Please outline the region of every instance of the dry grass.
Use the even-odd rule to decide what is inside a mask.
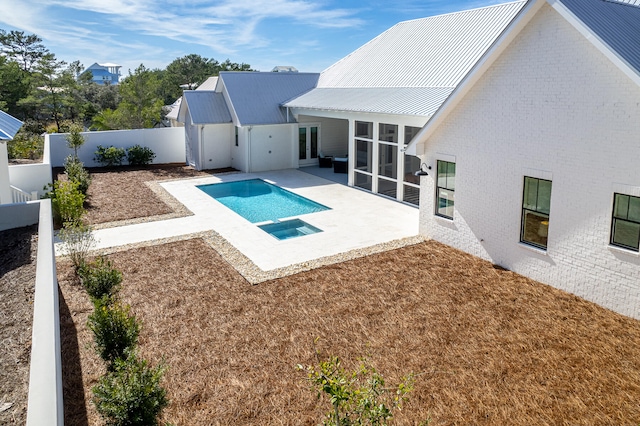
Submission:
[[[23,425],[26,421],[26,415],[28,391],[34,292],[36,263],[35,258],[37,242],[37,225],[0,232],[0,425],[10,424]]]
[[[396,421],[400,424],[415,424],[430,416],[434,425],[463,424],[493,425],[498,424],[636,425],[640,424],[640,323],[573,296],[535,282],[433,241],[358,259],[251,286],[203,240],[197,239],[115,253],[109,256],[124,273],[122,297],[144,323],[140,343],[142,354],[157,364],[163,357],[169,368],[164,381],[171,400],[164,419],[179,425],[282,425],[318,424],[327,405],[317,401],[295,364],[313,362],[313,340],[318,337],[320,350],[354,363],[363,354],[392,382],[408,372],[420,373],[407,405]],[[59,263],[65,414],[67,425],[101,424],[91,401],[91,387],[104,372],[102,363],[92,349],[86,319],[92,308],[84,291],[72,279],[69,264]],[[156,171],[147,169],[93,173],[89,215],[91,224],[165,214],[172,211],[142,182],[198,175],[189,168],[163,167]]]
[[[351,362],[364,354],[392,383],[407,372],[421,373],[409,401],[396,423],[413,425],[430,416],[433,425],[468,424],[488,425],[505,424],[638,425],[640,414],[640,323],[568,294],[530,280],[440,244],[429,242],[333,265],[252,286],[203,241],[196,239],[112,254],[111,258],[125,275],[121,295],[144,323],[140,343],[142,355],[156,363],[164,358],[169,368],[164,381],[171,400],[164,419],[179,425],[283,425],[318,424],[327,404],[319,403],[295,365],[313,362],[313,339],[320,337],[319,348]],[[91,305],[81,289],[71,281],[69,265],[59,264],[61,298],[65,388],[66,425],[100,424],[90,400],[90,388],[102,373],[102,364],[90,347],[91,338],[85,324]]]

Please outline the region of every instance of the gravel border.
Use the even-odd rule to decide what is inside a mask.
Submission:
[[[378,244],[312,260],[267,271],[261,269],[225,239],[212,230],[203,232],[187,234],[175,237],[147,241],[139,243],[119,246],[95,251],[96,255],[105,255],[129,250],[142,247],[161,245],[173,242],[201,238],[251,284],[257,284],[325,266],[367,256],[373,254],[397,249],[403,247],[418,244],[427,240],[419,235]]]

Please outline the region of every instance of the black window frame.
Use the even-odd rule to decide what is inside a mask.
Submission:
[[[630,195],[621,193],[614,193],[614,197],[612,213],[612,219],[610,235],[610,243],[612,246],[619,247],[637,252],[640,252],[640,231],[637,238],[636,246],[630,246],[614,241],[617,220],[618,221],[635,224],[640,226],[640,221],[632,220],[628,218],[629,214],[630,202],[631,198],[636,199],[640,201],[640,197]],[[627,207],[626,218],[616,217],[617,205],[618,197],[625,197],[628,199],[627,203]]]
[[[548,226],[550,217],[551,194],[553,185],[551,180],[528,176],[524,176],[523,184],[522,201],[521,232],[520,230],[520,242],[546,251],[548,247]],[[525,222],[527,212],[529,212],[539,216],[541,215],[546,216],[547,226],[547,234],[545,238],[547,238],[547,243],[543,245],[534,241],[525,240]],[[550,184],[549,205],[548,207],[549,213],[540,210],[538,205],[539,199],[540,181],[549,182]],[[526,207],[526,201],[527,179],[535,180],[538,181],[536,195],[536,209],[531,209]]]
[[[449,191],[453,194],[452,199],[455,198],[455,183],[451,186],[453,187],[446,186],[442,187],[439,185],[440,179],[440,164],[445,162],[447,173],[450,165],[453,165],[454,171],[453,173],[454,181],[455,182],[456,167],[456,163],[454,162],[442,160],[437,160],[436,165],[436,196],[435,215],[441,217],[448,219],[453,220],[453,214],[450,216],[440,212],[441,207],[440,204],[440,191],[443,190]],[[448,185],[448,176],[445,176],[445,185]],[[452,201],[452,206],[455,211],[455,203],[456,202]]]

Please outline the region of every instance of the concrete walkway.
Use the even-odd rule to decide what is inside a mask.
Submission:
[[[396,240],[416,236],[418,232],[419,209],[296,170],[285,170],[269,172],[245,174],[241,173],[161,183],[162,187],[192,212],[194,216],[131,225],[94,231],[98,242],[96,249],[107,249],[119,246],[136,244],[206,231],[213,231],[223,238],[262,270],[267,271]],[[329,207],[331,210],[299,216],[300,219],[324,231],[319,233],[280,241],[224,206],[196,187],[200,185],[249,179],[260,178]]]

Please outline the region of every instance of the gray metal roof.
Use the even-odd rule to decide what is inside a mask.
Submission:
[[[318,87],[454,87],[486,51],[524,5],[526,0],[402,22],[394,26],[322,72]]]
[[[19,130],[23,123],[19,120],[8,114],[0,110],[0,140],[12,140],[15,135]]]
[[[285,104],[286,107],[326,110],[332,110],[405,115],[430,116],[436,111],[454,89],[450,87],[421,87],[419,88],[318,88]]]
[[[206,90],[216,90],[217,85],[218,81],[218,76],[211,76],[201,84],[194,90],[201,90],[199,91]]]
[[[211,91],[203,91],[192,90],[183,92],[183,101],[188,107],[192,122],[192,124],[208,124],[229,123],[232,121],[230,113],[222,94]]]
[[[619,2],[599,0],[560,0],[562,4],[597,35],[602,41],[631,67],[640,73],[640,8],[633,4],[627,4]]]
[[[241,125],[280,124],[291,122],[291,117],[287,121],[286,111],[280,106],[284,102],[307,92],[315,87],[319,78],[319,73],[289,73],[267,72],[221,72],[220,77],[223,82],[232,105],[228,106],[235,111]]]

